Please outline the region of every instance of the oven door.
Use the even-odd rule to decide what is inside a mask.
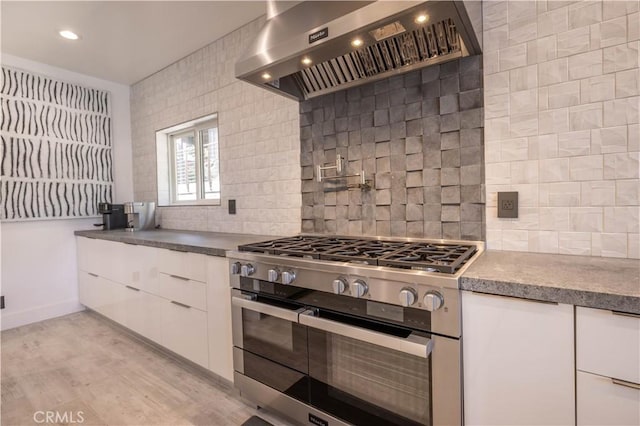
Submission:
[[[238,291],[233,289],[232,302],[234,357],[234,369],[238,372],[301,401],[308,402],[308,352],[307,329],[298,323],[298,313],[304,310],[298,305]]]
[[[299,316],[299,322],[308,326],[310,393],[310,404],[350,423],[360,425],[448,425],[461,424],[461,407],[460,388],[459,346],[457,340],[440,338],[435,336],[417,335],[410,330],[387,326],[374,321],[355,320],[345,315],[322,312],[306,311]],[[436,368],[434,356],[436,352],[440,361],[449,356],[453,363],[449,361]]]

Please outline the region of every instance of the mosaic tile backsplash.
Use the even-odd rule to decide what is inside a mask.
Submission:
[[[485,238],[482,56],[473,56],[411,72],[302,102],[300,106],[302,189],[302,231],[329,234],[411,237],[481,240]],[[346,168],[342,175],[353,175],[364,171],[366,177],[373,176],[372,189],[346,188],[358,182],[357,176],[321,182],[316,181],[317,166],[335,165],[337,155],[342,155]],[[331,176],[334,171],[327,169],[326,174]]]

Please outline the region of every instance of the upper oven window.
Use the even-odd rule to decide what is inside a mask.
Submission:
[[[236,308],[241,310],[241,322],[242,332],[238,335],[242,342],[233,342],[243,349],[292,369],[304,373],[308,373],[308,360],[307,334],[306,327],[285,318],[296,310],[298,306],[287,306],[281,302],[261,297],[255,301],[251,302],[256,308],[245,307]],[[268,306],[270,314],[265,313],[261,307]],[[279,315],[280,311],[284,315]]]

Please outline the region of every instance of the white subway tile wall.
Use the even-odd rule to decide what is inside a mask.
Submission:
[[[156,172],[155,131],[211,113],[218,112],[220,149],[222,206],[192,206],[159,208],[159,222],[163,228],[189,230],[276,235],[299,234],[301,225],[300,152],[298,102],[280,96],[237,80],[234,75],[234,65],[238,57],[257,33],[264,21],[258,20],[246,25],[132,86],[131,100],[134,188],[135,198],[141,200],[156,200]],[[237,205],[237,215],[228,215],[226,202],[235,198]]]
[[[543,1],[483,1],[485,105],[485,136],[487,245],[493,249],[630,258],[640,258],[640,132],[639,128],[640,76],[638,55],[640,43],[640,14],[638,1]],[[496,214],[496,195],[497,191],[518,191],[520,195],[520,219],[497,219]]]

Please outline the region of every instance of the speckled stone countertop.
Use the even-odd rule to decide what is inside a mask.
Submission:
[[[226,250],[234,250],[240,245],[277,238],[272,236],[241,234],[187,231],[177,230],[157,230],[141,231],[109,230],[111,231],[93,230],[75,231],[75,235],[86,237],[153,247],[184,251],[224,257]]]
[[[640,259],[622,259],[500,251],[488,250],[473,262],[460,279],[460,285],[463,290],[561,303],[640,314]]]

